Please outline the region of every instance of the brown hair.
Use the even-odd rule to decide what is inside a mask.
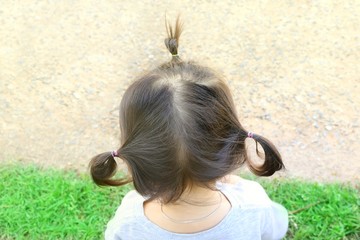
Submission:
[[[101,185],[121,186],[132,181],[136,190],[142,195],[154,199],[159,199],[165,203],[176,201],[186,189],[194,184],[211,188],[211,183],[225,176],[246,163],[252,172],[260,176],[269,176],[284,167],[280,154],[271,142],[262,136],[254,134],[257,154],[264,159],[263,165],[257,165],[248,158],[245,146],[245,140],[248,136],[248,132],[242,127],[236,115],[233,101],[229,89],[222,79],[215,72],[208,68],[191,62],[182,61],[177,55],[179,42],[182,26],[178,17],[174,31],[167,23],[168,37],[165,41],[165,45],[173,56],[171,61],[160,66],[137,79],[126,91],[121,102],[120,111],[121,145],[118,151],[118,155],[128,166],[132,179],[113,179],[117,165],[110,151],[96,156],[90,161],[91,176],[96,184]],[[264,151],[263,157],[258,150],[259,143]]]

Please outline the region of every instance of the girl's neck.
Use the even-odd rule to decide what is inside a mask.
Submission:
[[[164,204],[167,205],[205,205],[203,206],[211,205],[215,204],[219,202],[219,191],[217,190],[207,188],[199,186],[193,186],[192,188],[185,191],[178,200],[174,203]]]
[[[181,233],[194,233],[208,229],[219,223],[227,214],[231,207],[232,206],[224,194],[220,191],[197,186],[193,186],[192,188],[184,192],[180,198],[180,199],[173,203],[163,204],[160,201],[156,200],[144,202],[144,214],[150,221],[162,228],[172,232]]]

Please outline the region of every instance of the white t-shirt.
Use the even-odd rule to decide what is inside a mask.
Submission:
[[[105,240],[119,239],[124,240],[144,240],[148,239],[155,240],[181,240],[185,239],[190,240],[220,240],[232,240],[247,239],[251,240],[262,239],[280,239],[284,237],[288,228],[288,214],[286,209],[282,206],[270,200],[261,185],[256,182],[243,179],[239,182],[235,184],[217,183],[217,188],[227,197],[231,204],[231,209],[222,221],[215,226],[207,230],[189,234],[183,234],[170,232],[158,226],[149,220],[144,214],[143,204],[146,199],[134,190],[130,191],[123,199],[113,218],[108,222],[105,234]]]

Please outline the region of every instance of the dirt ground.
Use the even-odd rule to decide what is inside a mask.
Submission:
[[[165,36],[164,21],[165,12],[173,18],[180,12],[185,23],[185,30],[181,39],[180,56],[186,60],[194,60],[214,68],[225,76],[233,93],[241,122],[249,130],[267,137],[278,146],[288,170],[277,175],[323,181],[341,181],[360,182],[360,74],[360,1],[160,1],[64,1],[44,1],[36,0],[21,4],[2,0],[0,11],[0,161],[22,161],[63,168],[75,168],[85,171],[89,160],[95,154],[117,148],[119,143],[117,108],[123,92],[136,76],[144,71],[170,59],[163,42]]]

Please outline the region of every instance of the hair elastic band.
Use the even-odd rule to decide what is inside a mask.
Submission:
[[[249,138],[253,138],[254,137],[254,133],[250,132],[249,131],[247,135]]]
[[[114,150],[114,151],[111,152],[111,154],[113,158],[118,157],[118,152]]]

